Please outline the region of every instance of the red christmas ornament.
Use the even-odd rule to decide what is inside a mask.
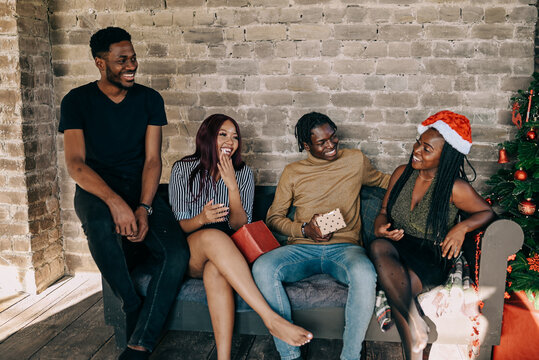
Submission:
[[[534,215],[534,214],[536,210],[536,205],[532,200],[531,198],[527,198],[527,199],[520,202],[518,206],[518,209],[521,214],[528,216]]]
[[[537,134],[534,128],[530,129],[526,134],[526,138],[529,140],[535,140],[537,138]]]
[[[521,168],[515,172],[514,175],[514,179],[521,181],[525,181],[526,180],[528,176],[526,172]]]
[[[508,156],[507,152],[505,148],[503,148],[499,150],[499,156],[498,163],[502,164],[504,163],[509,163]]]
[[[488,196],[485,200],[488,204],[492,206],[493,204],[493,202],[491,198],[489,197]]]

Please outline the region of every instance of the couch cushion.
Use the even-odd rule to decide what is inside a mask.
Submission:
[[[271,186],[257,185],[255,188],[254,200],[253,205],[253,213],[252,220],[253,222],[261,220],[265,222],[266,218],[267,212],[273,201],[275,194],[276,186]],[[282,245],[286,244],[287,236],[273,232],[274,235],[278,242]],[[294,211],[293,206],[288,215],[289,218],[293,218]]]
[[[347,287],[338,283],[328,275],[322,274],[315,275],[298,282],[285,285],[285,289],[289,297],[293,309],[304,309],[324,307],[330,308],[335,307],[344,307],[347,297]],[[190,278],[184,282],[177,298],[180,301],[193,302],[207,304],[206,296],[202,280]],[[132,273],[137,291],[145,297],[150,279],[151,270],[147,268],[143,270],[139,268]],[[253,311],[243,300],[238,294],[235,294],[236,306],[236,312]]]
[[[368,248],[368,245],[375,239],[374,230],[374,222],[379,212],[386,190],[378,187],[372,187],[364,186],[360,192],[361,204],[362,232],[362,237],[365,247]]]

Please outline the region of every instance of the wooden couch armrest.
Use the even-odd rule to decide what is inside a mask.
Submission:
[[[505,286],[507,263],[507,258],[518,251],[521,247],[523,243],[524,235],[522,230],[518,224],[510,220],[502,219],[494,222],[487,227],[482,240],[481,251],[479,281],[479,295],[484,303],[482,313],[488,319],[487,330],[484,340],[485,344],[498,344],[501,334]]]

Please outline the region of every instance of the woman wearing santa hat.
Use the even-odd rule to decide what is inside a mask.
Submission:
[[[449,111],[441,111],[430,117],[418,126],[419,137],[414,145],[408,164],[399,166],[393,173],[379,214],[375,222],[375,234],[378,238],[370,244],[370,254],[378,275],[379,283],[386,294],[402,341],[406,359],[422,359],[423,350],[427,343],[429,330],[416,305],[416,296],[425,289],[444,283],[453,262],[459,255],[466,234],[489,223],[495,216],[488,203],[471,187],[464,171],[464,162],[472,144],[470,122],[465,116]],[[459,210],[470,215],[464,221],[456,222]]]

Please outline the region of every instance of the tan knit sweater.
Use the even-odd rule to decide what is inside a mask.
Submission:
[[[390,175],[384,174],[375,169],[367,158],[359,149],[344,149],[339,151],[338,159],[331,161],[315,158],[309,152],[307,159],[288,164],[283,171],[276,190],[275,198],[268,212],[266,221],[270,229],[275,230],[288,236],[288,244],[309,244],[362,243],[361,236],[360,200],[359,195],[362,185],[388,187]],[[339,207],[347,226],[335,233],[329,242],[317,243],[311,239],[303,237],[301,231],[302,222],[309,222],[314,214],[323,214]],[[291,205],[295,206],[296,210],[293,221],[286,216]]]

